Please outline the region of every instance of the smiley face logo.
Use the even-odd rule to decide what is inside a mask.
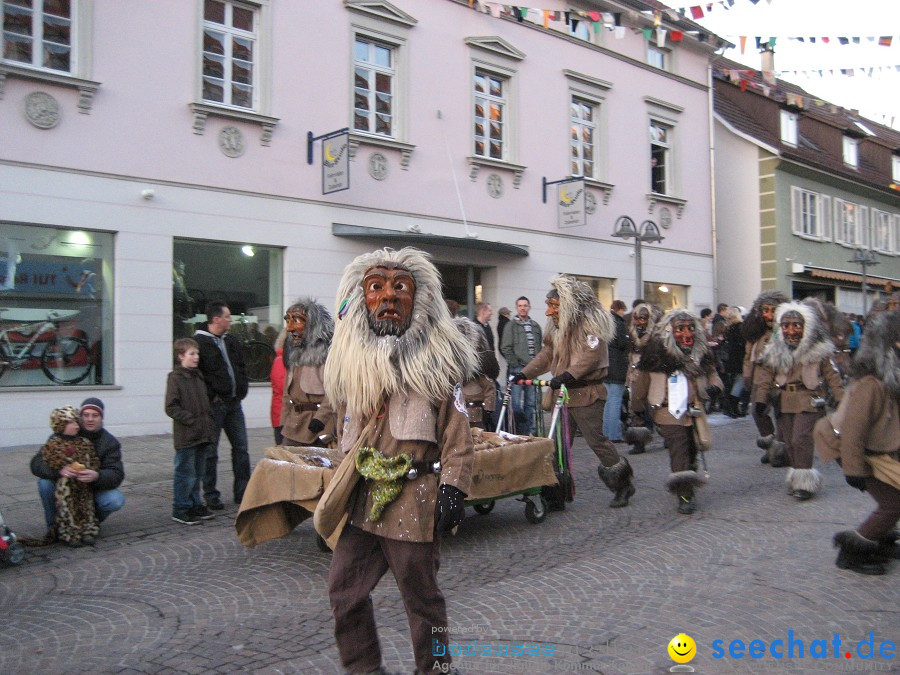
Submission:
[[[668,644],[668,652],[671,659],[677,663],[682,664],[690,662],[696,654],[696,645],[693,639],[684,633],[680,633],[674,637]]]

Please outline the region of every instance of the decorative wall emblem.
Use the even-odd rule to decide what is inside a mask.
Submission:
[[[53,96],[45,92],[32,92],[25,97],[24,109],[27,120],[36,127],[42,129],[49,129],[54,127],[59,123],[61,116],[59,104]]]
[[[672,215],[671,210],[667,207],[662,207],[659,212],[660,226],[665,229],[669,229],[672,223]]]
[[[486,184],[488,194],[495,199],[502,196],[504,189],[503,181],[500,175],[493,173],[487,177]]]
[[[389,165],[387,157],[383,154],[379,152],[374,152],[369,156],[368,163],[368,171],[371,177],[380,181],[387,179]]]
[[[227,157],[236,158],[244,154],[246,147],[244,136],[240,129],[234,126],[226,126],[220,130],[218,137],[219,148]]]
[[[596,210],[596,206],[597,204],[595,196],[589,191],[586,191],[584,196],[585,206],[585,212],[589,214],[593,214]]]

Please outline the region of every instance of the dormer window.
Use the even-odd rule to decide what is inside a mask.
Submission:
[[[796,147],[798,135],[797,130],[797,115],[789,110],[781,110],[781,139],[782,143]]]
[[[843,160],[844,164],[853,168],[858,168],[858,140],[849,136],[844,135],[843,138]]]
[[[900,155],[894,154],[892,157],[892,181],[895,183],[900,183]],[[898,233],[898,238],[900,238],[900,233]]]

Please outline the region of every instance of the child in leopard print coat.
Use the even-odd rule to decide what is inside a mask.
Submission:
[[[60,475],[56,482],[55,496],[57,509],[55,528],[58,539],[71,546],[92,545],[100,531],[94,504],[93,494],[88,484],[74,478]],[[79,428],[77,411],[70,405],[51,411],[50,421],[53,432],[41,450],[43,459],[49,467],[57,471],[68,465],[73,471],[99,470],[100,462],[91,441],[78,435]]]

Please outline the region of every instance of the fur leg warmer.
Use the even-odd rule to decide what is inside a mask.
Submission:
[[[821,474],[815,469],[801,469],[789,468],[786,480],[789,491],[793,493],[800,492],[809,493],[809,496],[813,496],[821,490],[823,482]]]
[[[756,443],[759,448],[764,450],[768,450],[772,444],[774,440],[774,435],[770,434],[770,435],[758,437]]]
[[[616,492],[622,488],[630,484],[633,474],[633,470],[627,459],[623,457],[617,463],[610,467],[606,467],[601,464],[598,467],[598,473],[601,480],[611,491]]]
[[[671,473],[666,480],[666,486],[668,490],[674,494],[678,494],[680,487],[689,485],[692,487],[699,487],[705,484],[707,480],[703,475],[691,470]]]
[[[773,440],[767,451],[770,465],[775,468],[787,466],[787,447],[785,443],[781,441]]]

